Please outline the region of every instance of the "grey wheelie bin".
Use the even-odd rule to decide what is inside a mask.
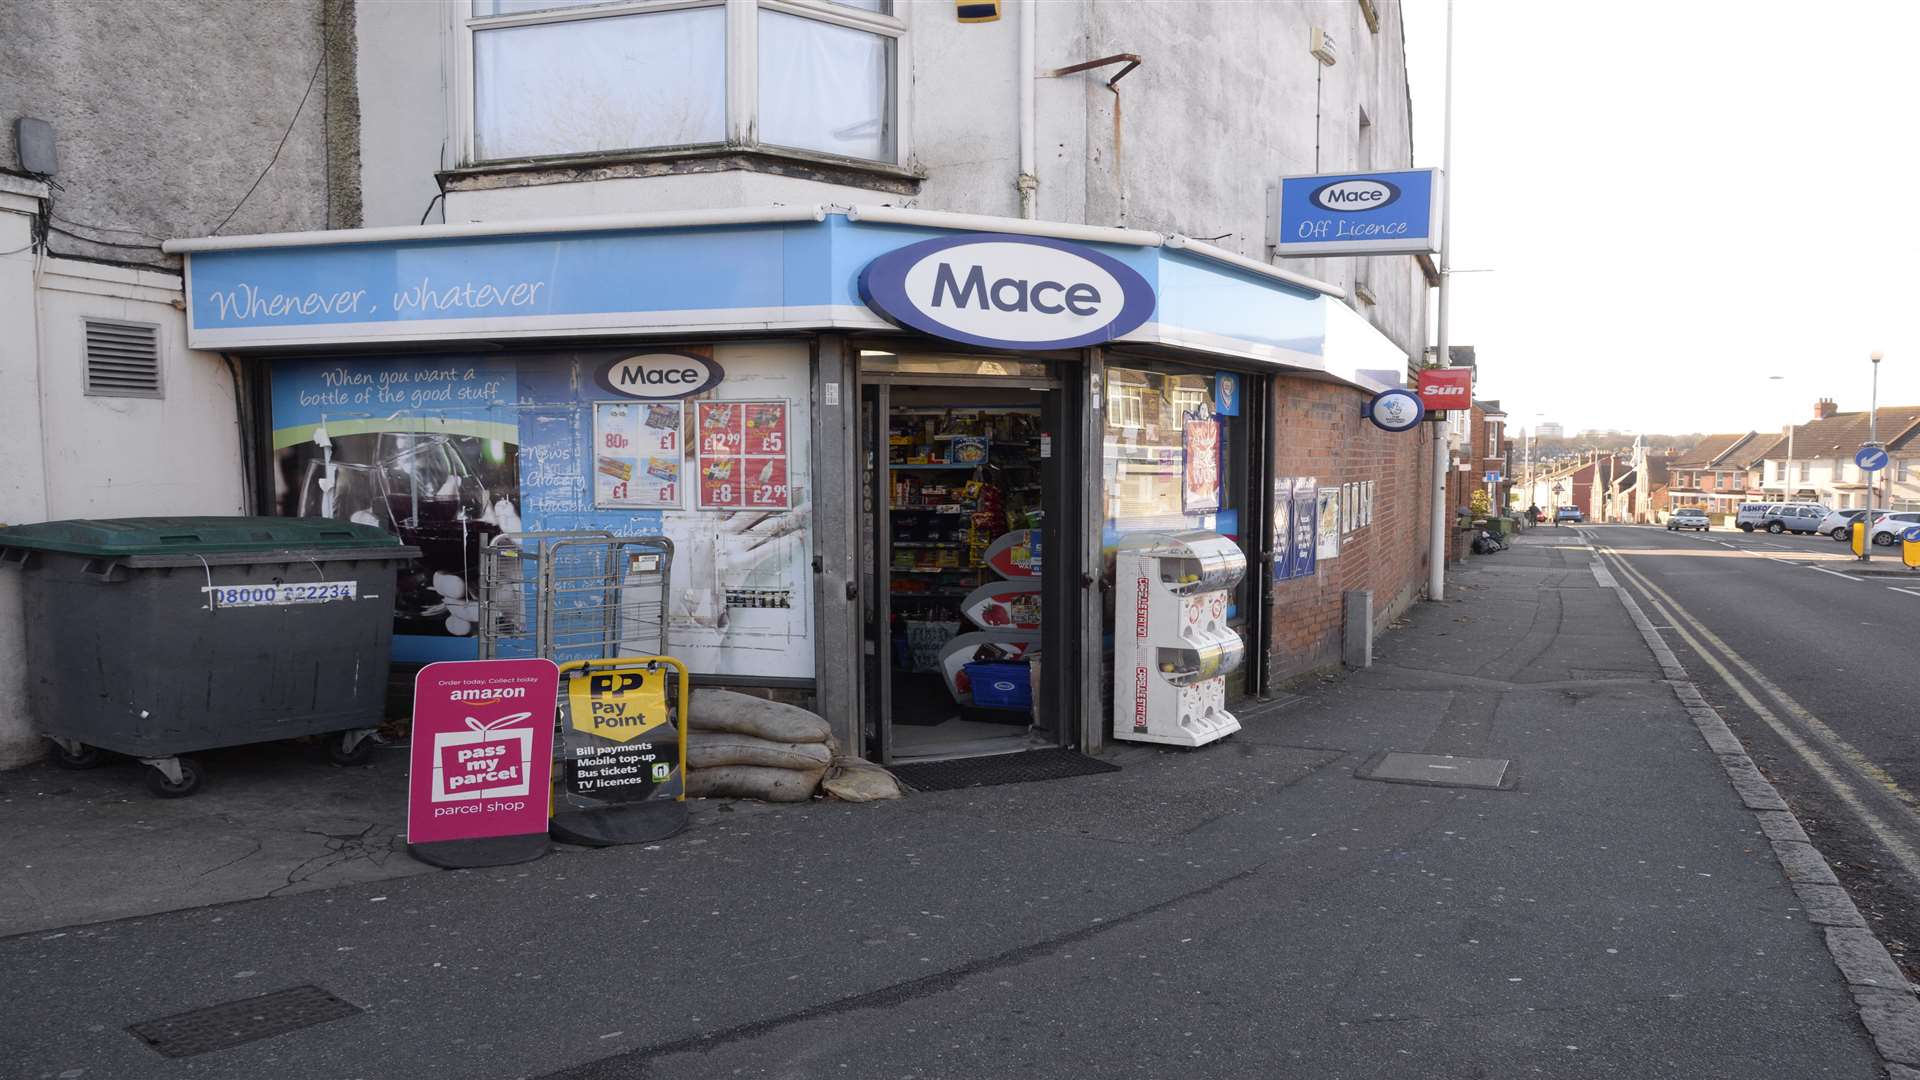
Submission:
[[[189,795],[200,785],[200,770],[185,753],[327,733],[335,762],[365,761],[385,708],[397,569],[418,552],[377,527],[319,519],[248,517],[183,517],[61,521],[0,529],[0,565],[22,574],[30,705],[37,730],[53,742],[56,763],[72,768],[91,767],[104,750],[135,757],[151,767],[147,785],[162,798]]]

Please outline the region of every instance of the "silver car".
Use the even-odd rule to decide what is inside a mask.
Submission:
[[[1677,531],[1681,529],[1695,529],[1701,531],[1711,531],[1710,519],[1703,509],[1695,507],[1676,509],[1669,517],[1667,527],[1669,531]]]
[[[1877,516],[1871,531],[1871,541],[1878,546],[1890,547],[1898,543],[1908,530],[1920,525],[1920,511],[1900,511]]]
[[[1820,522],[1819,531],[1838,542],[1848,542],[1851,538],[1851,525],[1863,519],[1866,512],[1864,508],[1838,510],[1829,514]]]

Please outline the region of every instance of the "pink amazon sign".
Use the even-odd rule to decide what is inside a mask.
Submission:
[[[545,659],[433,662],[417,675],[412,729],[408,837],[409,844],[547,833],[558,674],[555,663]]]

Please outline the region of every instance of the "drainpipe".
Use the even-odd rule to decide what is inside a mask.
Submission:
[[[1039,185],[1036,170],[1036,78],[1037,0],[1020,0],[1018,57],[1019,123],[1019,173],[1016,184],[1020,199],[1020,212],[1023,219],[1033,220],[1039,217],[1037,189]]]

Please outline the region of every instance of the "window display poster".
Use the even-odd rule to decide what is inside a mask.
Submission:
[[[525,493],[525,530],[534,531],[597,529],[623,536],[665,535],[675,546],[667,602],[670,651],[697,675],[808,679],[814,677],[812,545],[809,477],[808,348],[791,342],[721,343],[710,348],[724,380],[699,395],[677,400],[683,415],[681,474],[694,491],[682,494],[682,507],[595,507],[592,413],[582,402],[605,397],[592,378],[597,366],[624,353],[562,353],[520,360],[520,422],[527,444],[522,450],[521,482]],[[785,473],[777,506],[750,504],[737,487],[721,509],[698,509],[698,432],[702,405],[733,406],[708,410],[710,428],[740,440],[725,439],[716,456],[737,462],[776,460]]]
[[[1362,496],[1362,526],[1371,526],[1373,518],[1374,492],[1375,481],[1367,481],[1363,483]]]
[[[1342,521],[1341,530],[1343,534],[1352,532],[1356,527],[1358,505],[1357,490],[1357,484],[1349,482],[1342,485]]]
[[[680,508],[683,504],[683,404],[678,401],[646,402],[595,402],[593,427],[594,501],[595,508]]]
[[[1220,506],[1220,423],[1210,416],[1190,414],[1183,421],[1184,467],[1182,489],[1182,509],[1184,513],[1200,513],[1217,511]]]
[[[704,510],[729,510],[736,509],[789,510],[793,504],[788,465],[790,439],[789,412],[786,401],[703,401],[696,404],[698,508]]]
[[[1316,555],[1318,559],[1336,558],[1339,554],[1341,533],[1341,491],[1337,486],[1319,490],[1317,494],[1317,534]]]
[[[271,372],[274,514],[292,517],[322,518],[377,526],[422,552],[399,573],[394,599],[393,656],[406,663],[475,657],[480,552],[497,534],[522,529],[518,477],[522,462],[517,363],[509,357],[454,355],[275,359]]]

